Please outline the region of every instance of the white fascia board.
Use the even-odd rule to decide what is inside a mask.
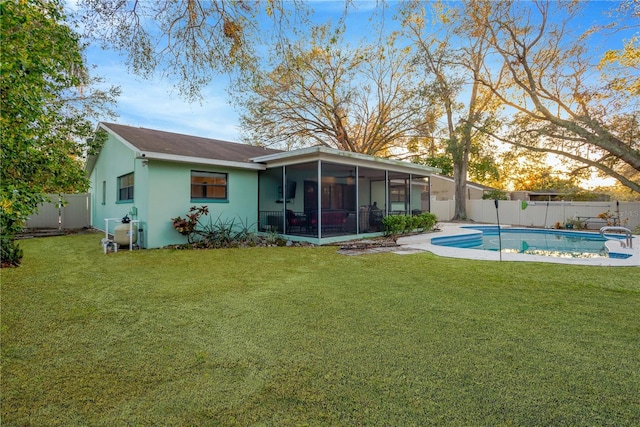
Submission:
[[[96,129],[96,132],[101,129],[105,131],[112,136],[126,147],[132,151],[137,157],[138,153],[138,149],[133,145],[109,128],[102,123],[99,123]],[[100,154],[102,147],[94,155],[88,156],[85,166],[85,169],[90,176],[92,172],[98,157]]]
[[[415,173],[432,174],[440,172],[440,169],[398,160],[388,159],[357,153],[344,151],[322,146],[316,146],[253,158],[251,160],[255,162],[267,163],[271,166],[279,166],[292,164],[292,160],[300,161],[317,160],[323,160],[343,164],[355,165],[377,169],[387,169],[400,172]]]
[[[98,126],[107,132],[112,135],[120,142],[133,152],[136,153],[138,152],[138,149],[132,144],[125,139],[123,138],[114,131],[109,128],[102,123],[101,122]]]
[[[252,158],[250,160],[257,163],[264,163],[275,162],[287,164],[286,159],[297,158],[302,158],[313,155],[318,153],[320,147],[314,146],[315,147],[310,147],[289,151]]]
[[[202,165],[219,166],[241,169],[258,170],[266,170],[266,165],[262,164],[239,162],[221,160],[189,156],[183,156],[153,152],[138,152],[136,157],[140,159],[157,160],[172,162],[198,164]]]

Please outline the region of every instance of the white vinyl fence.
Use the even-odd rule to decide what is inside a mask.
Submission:
[[[555,223],[563,224],[574,218],[586,223],[588,229],[597,230],[606,224],[605,220],[598,218],[599,214],[607,212],[611,213],[615,218],[619,218],[619,224],[633,230],[640,225],[640,202],[581,202],[559,201],[555,202],[537,201],[514,201],[500,200],[497,211],[493,200],[467,200],[467,215],[469,220],[482,223],[497,223],[497,213],[501,224],[541,227],[554,227]],[[435,214],[439,221],[446,222],[454,216],[456,203],[452,200],[448,201],[439,201],[431,200],[431,212]]]
[[[569,220],[576,218],[587,223],[588,228],[596,230],[607,223],[597,215],[608,211],[619,219],[620,224],[632,230],[640,226],[640,202],[574,202],[566,201],[550,202],[542,201],[528,202],[500,200],[498,210],[500,224],[541,227],[554,227],[555,223],[564,224]],[[48,195],[52,201],[41,206],[38,213],[32,216],[26,224],[26,228],[44,228],[77,229],[90,226],[90,193],[63,195],[66,205],[61,207],[57,195]],[[467,200],[467,209],[468,219],[476,222],[493,224],[497,222],[496,209],[493,200]],[[453,200],[445,201],[431,200],[431,210],[442,223],[450,220],[454,214],[455,205]]]
[[[82,194],[67,194],[62,196],[62,200],[57,194],[53,194],[47,195],[52,202],[47,202],[40,206],[38,212],[30,217],[25,227],[29,229],[78,229],[90,226],[90,193]]]

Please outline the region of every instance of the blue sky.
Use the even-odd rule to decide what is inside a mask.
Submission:
[[[120,86],[122,91],[116,110],[119,116],[115,121],[121,124],[143,127],[239,142],[240,136],[238,113],[228,101],[226,89],[229,79],[225,76],[217,76],[211,84],[204,89],[202,102],[189,103],[173,89],[172,82],[159,76],[147,80],[134,75],[127,70],[124,55],[114,51],[106,51],[92,44],[86,51],[87,62],[96,66],[94,74],[104,77],[107,84]],[[366,19],[370,10],[377,4],[375,0],[354,1],[353,15],[350,17],[348,26],[352,43],[366,37],[371,28]],[[318,14],[319,21],[332,18],[336,21],[343,9],[343,2],[325,1],[313,1],[312,6]],[[588,26],[598,22],[604,10],[611,8],[616,3],[604,1],[595,2],[587,2],[588,11],[582,24]],[[622,47],[622,37],[618,35],[613,38],[602,40],[602,47],[617,48]],[[392,25],[391,12],[386,14],[388,25]]]

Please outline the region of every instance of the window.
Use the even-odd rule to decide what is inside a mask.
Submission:
[[[105,205],[106,203],[106,181],[102,181],[102,205]]]
[[[390,189],[390,201],[393,202],[405,202],[406,198],[406,188],[403,184],[403,186],[399,186],[395,185],[397,186],[391,186]]]
[[[221,200],[226,201],[228,197],[228,192],[227,188],[228,182],[228,178],[226,173],[221,173],[197,171],[191,171],[191,198],[194,199]]]
[[[129,174],[118,177],[118,201],[133,201],[134,197],[134,173]]]

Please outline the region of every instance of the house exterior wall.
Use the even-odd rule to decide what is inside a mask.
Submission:
[[[436,175],[431,176],[431,197],[433,197],[437,200],[454,200],[455,196],[455,184],[452,179],[446,179]],[[466,199],[471,200],[482,199],[484,193],[483,189],[467,185],[467,190]]]
[[[256,232],[257,214],[258,210],[257,201],[258,175],[256,171],[222,167],[155,161],[150,161],[148,166],[149,170],[148,195],[148,210],[143,214],[146,222],[146,241],[147,247],[153,248],[166,246],[172,244],[186,243],[186,238],[173,229],[171,218],[179,216],[184,218],[191,206],[209,206],[209,218],[204,218],[206,222],[210,218],[214,224],[218,219],[225,223],[233,221],[236,227],[247,226],[252,230]],[[227,173],[228,185],[228,199],[224,202],[213,202],[191,201],[191,170]]]
[[[134,152],[116,139],[113,135],[109,135],[92,170],[90,177],[92,198],[91,203],[92,220],[90,225],[101,230],[105,229],[105,218],[121,218],[128,214],[132,219],[141,219],[132,214],[132,208],[143,204],[144,187],[147,171],[142,166],[141,160],[135,158]],[[118,202],[118,177],[134,172],[134,200],[130,202]],[[109,232],[111,233],[116,223],[109,223]]]
[[[139,244],[146,248],[155,248],[186,242],[186,238],[173,229],[171,218],[179,216],[185,217],[191,206],[209,206],[209,216],[214,223],[219,218],[222,222],[234,221],[237,226],[248,225],[254,230],[257,222],[257,199],[258,171],[216,166],[141,159],[136,157],[136,153],[110,134],[103,147],[90,175],[92,199],[92,227],[105,231],[105,218],[121,218],[127,215],[133,220],[140,221],[138,225],[143,231],[139,236]],[[205,202],[191,200],[191,170],[228,173],[228,200],[224,202]],[[130,202],[118,202],[118,177],[134,172],[134,200]],[[112,220],[109,224],[109,233],[113,233],[113,229],[118,223]]]
[[[232,220],[237,227],[246,225],[255,231],[258,208],[257,198],[258,178],[257,172],[239,169],[157,161],[149,161],[139,187],[136,180],[135,197],[135,205],[138,215],[133,219],[139,219],[144,230],[142,237],[146,248],[157,248],[174,244],[186,243],[187,239],[174,230],[171,219],[180,216],[184,218],[192,206],[209,206],[209,218],[204,218],[205,224],[210,218],[214,224],[217,220],[226,223]],[[227,173],[228,184],[228,200],[223,202],[191,201],[191,170]]]

